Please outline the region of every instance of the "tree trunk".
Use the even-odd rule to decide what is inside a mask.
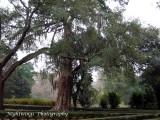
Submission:
[[[73,81],[72,64],[72,60],[70,58],[70,54],[66,51],[67,52],[62,52],[59,56],[60,72],[60,76],[58,82],[58,93],[56,103],[53,109],[55,111],[68,111],[71,105],[72,85],[73,87],[72,83]],[[71,28],[72,22],[67,22],[67,20],[63,22],[64,30],[64,38],[69,39],[70,39],[70,38],[72,34],[72,26]],[[68,44],[70,44],[69,42]]]
[[[66,53],[61,54],[62,56],[60,58],[60,72],[61,70],[60,76],[58,82],[58,94],[57,98],[56,103],[53,109],[55,111],[68,111],[71,105],[71,100],[72,84],[72,79],[73,79],[71,70],[72,68],[71,60],[68,57],[67,59],[68,54]]]
[[[2,30],[2,26],[1,15],[0,17],[0,41],[1,39],[2,31],[1,28]]]
[[[1,75],[0,77],[0,110],[3,110],[4,109],[3,102],[3,97],[4,97],[3,93],[4,87],[4,83],[1,79]]]

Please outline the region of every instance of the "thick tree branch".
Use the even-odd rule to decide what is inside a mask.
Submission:
[[[88,61],[95,57],[96,56],[100,55],[100,53],[101,55],[103,51],[98,51],[100,52],[95,51],[95,53],[94,53],[88,57]]]
[[[59,55],[59,57],[72,59],[77,60],[81,60],[88,61],[88,59],[84,57],[75,57],[69,56]]]
[[[38,9],[42,4],[39,3],[31,13],[29,16],[29,17],[26,18],[25,26],[22,34],[16,45],[11,51],[8,55],[6,55],[4,59],[3,59],[1,63],[1,67],[3,68],[14,54],[15,54],[22,44],[27,34],[27,33],[30,29],[32,19],[33,15]]]
[[[5,81],[7,78],[8,80],[8,78],[17,67],[26,62],[30,60],[43,53],[48,52],[46,51],[50,49],[48,48],[42,48],[37,51],[28,55],[27,55],[20,60],[11,65],[12,66],[8,69],[9,70],[5,72],[2,80]]]
[[[57,25],[53,34],[51,42],[51,46],[52,46],[54,42],[55,36],[56,35],[58,26]]]
[[[102,55],[102,51],[98,52],[96,52],[92,54],[87,57],[78,57],[80,56],[75,57],[69,56],[59,55],[59,57],[72,59],[77,60],[82,60],[86,62],[88,62],[93,58],[96,56],[100,55],[101,53]]]

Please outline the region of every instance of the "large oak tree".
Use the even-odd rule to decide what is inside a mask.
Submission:
[[[56,105],[54,106],[53,110],[64,111],[68,111],[70,107],[71,103],[71,99],[73,83],[74,76],[76,73],[78,71],[95,57],[103,53],[103,48],[108,46],[106,46],[107,40],[101,35],[102,29],[102,20],[108,20],[106,15],[109,13],[113,13],[111,9],[106,5],[105,0],[96,0],[92,1],[88,0],[83,1],[81,0],[58,0],[54,1],[48,0],[45,3],[37,13],[41,22],[47,23],[48,27],[48,31],[61,31],[62,35],[58,41],[52,41],[52,45],[51,56],[53,56],[53,60],[59,70],[58,91],[58,96],[56,101]],[[122,5],[124,1],[121,0],[120,2]],[[34,4],[34,1],[31,2]]]

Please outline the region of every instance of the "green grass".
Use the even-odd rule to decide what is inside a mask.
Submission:
[[[66,113],[68,113],[67,120],[160,120],[160,110],[151,110],[133,109],[126,108],[110,109],[92,108],[85,109],[81,108],[82,109],[78,109],[78,111],[70,111]],[[48,111],[51,109],[51,105],[50,108],[47,108],[47,106],[23,105],[13,104],[15,105],[9,105],[11,109],[9,110],[0,111],[0,116],[4,116],[6,120],[7,119],[7,115],[6,117],[7,112],[15,112],[16,114],[17,110],[19,112],[30,112],[35,114],[32,119],[37,119],[36,113],[39,112],[47,112],[51,113],[54,111]],[[44,119],[44,117],[40,115],[38,119]],[[39,109],[34,109],[37,107]],[[50,118],[45,118],[48,119],[52,119]],[[13,109],[11,108],[16,107]],[[26,119],[26,117],[23,118]],[[22,108],[17,108],[20,107]]]
[[[104,112],[100,111],[95,111],[97,112],[91,111],[80,111],[76,112],[67,112],[68,114],[67,118],[66,116],[64,117],[63,115],[63,118],[66,118],[61,120],[63,120],[67,119],[68,120],[143,120],[147,119],[154,120],[156,118],[155,120],[157,120],[160,119],[155,117],[157,117],[160,116],[160,112],[159,114],[141,114],[137,113],[135,114],[117,113],[113,113],[102,111]],[[42,112],[42,111],[21,111],[19,110],[18,112],[24,113],[28,112],[26,113],[33,113],[34,115],[31,119],[45,119],[43,118],[47,119],[51,119],[48,115],[48,117],[41,116],[37,116],[37,114],[38,112]],[[0,116],[1,116],[0,118],[8,119],[10,117],[6,114],[9,112],[15,113],[14,112],[12,111],[0,111]],[[56,112],[48,111],[43,111],[45,113],[54,113]],[[20,119],[25,119],[28,117],[26,116],[21,116]],[[57,120],[59,116],[54,116],[55,120],[57,117]],[[18,118],[16,117],[12,117],[13,119]],[[17,111],[15,111],[16,114]],[[57,113],[59,113],[58,111]]]
[[[4,99],[4,104],[14,104],[29,105],[41,105],[44,106],[42,105],[47,106],[52,106],[56,103],[53,101],[52,101],[44,99],[37,99],[23,98],[14,98],[10,99]]]

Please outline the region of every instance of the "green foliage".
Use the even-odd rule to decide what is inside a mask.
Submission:
[[[106,26],[103,30],[107,44],[105,48],[102,49],[102,54],[99,58],[93,59],[98,62],[102,65],[100,67],[104,68],[104,74],[103,78],[102,78],[105,84],[107,90],[105,90],[110,92],[115,91],[119,93],[120,93],[123,98],[123,100],[128,101],[129,96],[130,92],[132,86],[138,84],[140,78],[136,77],[136,73],[140,73],[146,64],[148,65],[147,61],[150,61],[150,57],[151,59],[156,53],[156,56],[158,60],[159,53],[157,48],[159,48],[159,44],[158,46],[159,41],[157,29],[156,29],[152,27],[145,28],[137,21],[136,20],[131,22],[124,22],[120,13],[115,13],[111,14],[107,14]],[[159,61],[156,61],[157,65],[158,65]],[[152,83],[155,80],[151,79]],[[153,77],[154,79],[154,76],[150,76]]]
[[[90,74],[88,73],[82,81],[81,86],[81,90],[79,92],[78,96],[78,100],[82,107],[89,107],[94,104],[97,100],[98,91],[91,85],[92,82],[92,78]]]
[[[106,28],[106,34],[108,33],[109,35],[107,36],[110,41],[109,45],[106,50],[105,48],[104,55],[105,56],[107,61],[106,65],[109,66],[118,66],[121,64],[126,67],[127,69],[126,65],[127,66],[131,65],[127,62],[125,64],[125,61],[130,61],[128,60],[131,59],[135,62],[138,63],[143,63],[143,62],[145,59],[145,57],[141,51],[139,50],[141,42],[143,41],[142,36],[142,34],[140,34],[142,30],[142,29],[138,23],[134,22],[129,23],[125,23],[121,22],[122,23],[113,23],[113,28],[112,25],[110,29],[110,27]],[[138,49],[135,49],[136,48]]]
[[[157,100],[154,92],[152,88],[148,86],[145,86],[141,91],[139,90],[134,91],[132,94],[131,99],[130,97],[130,101],[129,103],[132,108],[151,109],[157,109]]]
[[[56,66],[57,68],[59,66],[58,57],[61,53],[68,52],[66,53],[71,53],[71,56],[73,52],[74,54],[73,46],[71,46],[70,42],[72,39],[71,40],[68,38],[62,38],[62,39],[55,43],[51,46],[50,53],[49,53],[52,58],[52,59]]]
[[[75,34],[71,37],[63,38],[59,40],[60,41],[54,43],[51,47],[50,51],[50,55],[53,59],[53,61],[58,67],[58,56],[62,53],[67,52],[71,58],[77,58],[77,59],[81,57],[82,58],[87,58],[92,57],[90,56],[96,53],[94,52],[100,52],[100,50],[104,47],[105,43],[104,45],[105,40],[97,34],[97,32],[95,28],[90,26],[90,27],[87,28],[87,30],[81,30],[79,34]],[[89,64],[91,65],[90,66],[96,65],[93,62]]]
[[[14,72],[5,83],[4,94],[6,99],[7,98],[14,98],[12,97],[19,98],[30,97],[31,92],[31,88],[34,82],[33,77],[34,73],[33,75],[33,69],[32,64],[28,63],[27,63],[25,64],[24,64],[15,70]]]
[[[50,0],[46,0],[44,5],[43,5],[39,11],[39,12],[41,15],[45,15],[48,18],[52,18],[52,20],[61,20],[63,18],[67,18],[69,16],[74,16],[75,18],[79,18],[78,17],[85,20],[88,14],[91,14],[89,10],[92,10],[94,6],[95,8],[96,3],[99,3],[96,1],[92,1],[92,2],[88,0],[84,1],[79,0],[75,1],[71,0],[66,1],[60,0],[56,0],[54,1]],[[35,4],[33,0],[32,3],[34,3]]]
[[[154,90],[149,86],[147,86],[146,88],[145,86],[145,91],[144,98],[145,102],[144,100],[144,108],[147,109],[157,109],[157,98],[156,98]]]
[[[131,97],[130,100],[129,105],[133,108],[143,108],[144,98],[143,93],[138,91],[134,92],[133,92]]]
[[[89,107],[95,103],[96,103],[97,99],[98,92],[95,88],[91,87],[89,88],[87,89],[89,90],[86,90],[82,93],[79,94],[79,99],[78,100],[82,107]]]
[[[159,41],[160,41],[159,33],[159,29],[157,29],[153,27],[149,27],[144,30],[144,37],[145,35],[147,39],[144,42],[142,48],[143,52],[146,54],[147,59],[146,63],[146,67],[141,76],[142,78],[142,83],[143,85],[147,85],[152,87],[156,96],[158,104],[159,109],[160,107],[160,96],[159,98],[160,91],[159,93],[160,89],[160,66],[159,62],[160,63],[159,59],[160,51],[159,52],[160,45]],[[150,103],[151,105],[148,106],[156,106],[151,103]]]
[[[108,108],[108,93],[105,93],[101,96],[100,103],[101,108]]]
[[[152,87],[155,93],[157,100],[158,104],[158,108],[160,108],[160,95],[159,97],[160,91],[160,71],[159,73],[160,69],[159,65],[155,66],[153,63],[152,66],[150,66],[144,70],[144,73],[142,75],[142,81],[143,79],[142,84],[147,84],[147,85]]]
[[[136,78],[134,78],[134,73],[130,74],[128,70],[128,72],[123,70],[121,71],[116,71],[116,69],[115,67],[115,71],[109,71],[109,73],[101,73],[100,79],[103,84],[104,87],[103,88],[104,91],[112,92],[116,92],[117,93],[121,96],[121,100],[124,104],[128,104],[130,96],[133,86],[137,85],[136,84],[136,80],[137,81],[139,80]]]
[[[79,31],[79,27],[81,29],[83,25],[88,26],[95,24],[97,17],[96,13],[99,11],[100,11],[100,5],[101,3],[97,0],[92,1],[88,0],[83,1],[81,0],[75,0],[77,1],[71,0],[66,0],[68,1],[60,0],[53,0],[55,1],[49,0],[45,0],[45,2],[40,8],[37,12],[37,16],[39,16],[34,20],[34,24],[33,25],[38,29],[34,30],[38,34],[42,35],[46,34],[46,29],[50,28],[48,32],[52,32],[54,31],[56,26],[58,26],[58,31],[56,32],[62,32],[61,30],[64,22],[68,22],[72,27],[73,20],[74,22],[74,27],[76,28],[73,28],[75,33]],[[35,7],[37,5],[37,1],[31,0],[29,2],[31,5]],[[43,26],[44,22],[45,24],[48,23],[50,24],[45,25],[45,30]],[[36,27],[38,26],[42,26],[43,27]]]
[[[11,98],[13,99],[4,99],[4,104],[14,104],[29,105],[36,105],[49,106],[53,106],[55,103],[53,101],[47,100],[43,99],[45,100],[40,99],[36,99],[24,98],[18,98],[20,99],[16,98]]]
[[[110,92],[108,93],[104,93],[101,98],[100,101],[100,106],[103,108],[108,108],[109,105],[111,109],[113,109],[117,108],[121,101],[120,100],[120,95],[119,95],[115,92]]]
[[[108,94],[108,99],[110,107],[110,108],[114,109],[117,108],[120,103],[120,97],[117,93],[113,92],[109,93]]]
[[[58,25],[58,31],[61,31],[62,27],[65,23],[70,25],[72,33],[71,37],[66,38],[62,37],[62,39],[57,42],[53,43],[51,49],[50,54],[53,58],[53,62],[59,67],[58,62],[59,55],[64,52],[69,53],[68,57],[74,58],[79,61],[84,59],[86,60],[84,65],[88,67],[98,66],[103,67],[106,73],[112,73],[112,76],[115,76],[123,71],[123,75],[118,75],[122,81],[122,77],[131,78],[135,77],[135,66],[139,66],[144,63],[146,57],[143,53],[141,48],[143,41],[150,37],[149,34],[153,32],[147,31],[146,30],[144,35],[144,30],[141,26],[137,21],[129,22],[124,22],[123,18],[120,12],[116,13],[111,12],[107,5],[105,5],[105,0],[53,0],[46,0],[44,4],[40,8],[33,17],[33,21],[31,23],[32,29],[28,32],[29,34],[25,38],[25,40],[29,49],[32,45],[35,49],[34,42],[38,35],[46,35],[47,32],[52,32]],[[18,19],[22,17],[21,14],[26,15],[25,11],[27,11],[31,11],[36,5],[38,1],[30,0],[29,3],[29,9],[25,10],[25,7],[22,7],[14,0],[17,11],[13,12],[12,15],[16,19],[13,21],[11,21],[9,25],[5,23],[5,25],[10,27],[15,20],[17,23],[13,30],[9,29],[7,31],[8,38],[14,41],[5,41],[6,43],[10,43],[15,44],[15,40],[18,38],[22,31],[22,29],[27,20]],[[22,97],[30,97],[28,91],[29,91],[28,87],[25,89],[25,85],[31,84],[26,82],[24,84],[22,79],[27,79],[22,76],[20,72],[18,72],[14,80],[19,81],[15,83],[21,83],[20,86],[23,86],[24,89],[20,89],[15,85],[19,90],[15,91],[11,90],[13,94],[12,97],[14,97],[14,94],[21,94],[15,97],[19,97],[26,92],[27,95]],[[88,104],[87,99],[89,101],[88,96],[90,99],[91,95],[92,87],[87,84],[88,80],[84,80],[85,86],[82,81],[82,86],[84,86],[83,91],[80,96],[83,96],[81,100],[83,105]],[[93,27],[99,22],[98,18],[102,21],[103,25],[98,35],[97,30]],[[119,0],[119,4],[125,4],[125,0]],[[113,82],[114,86],[119,79],[119,78]],[[122,84],[119,86],[124,88],[126,84]],[[97,13],[100,14],[101,19],[97,17]],[[22,47],[26,48],[26,43]],[[74,64],[70,67],[74,68]],[[83,28],[84,25],[87,29]],[[6,90],[10,90],[7,87]],[[92,27],[87,27],[91,25]],[[17,93],[20,91],[22,93]],[[34,34],[33,29],[35,32]],[[28,89],[27,91],[24,90]]]
[[[136,71],[134,67],[136,66],[141,67],[141,65],[145,64],[147,58],[145,53],[142,51],[142,47],[146,39],[149,39],[149,34],[153,34],[152,33],[151,31],[147,31],[145,27],[144,29],[141,24],[137,21],[128,22],[124,22],[122,17],[121,14],[122,13],[114,13],[110,14],[107,14],[106,27],[105,26],[103,30],[106,39],[107,47],[106,46],[104,50],[103,48],[102,58],[101,62],[104,66],[106,72],[121,71],[123,68],[123,71],[127,71],[126,73],[128,78],[132,78],[128,75],[132,75],[133,78],[134,76],[134,72]]]

